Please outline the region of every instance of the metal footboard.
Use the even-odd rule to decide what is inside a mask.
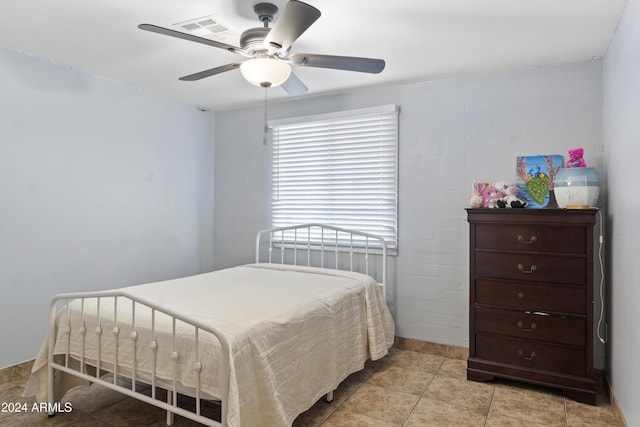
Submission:
[[[109,292],[75,293],[57,295],[51,302],[48,344],[48,398],[49,408],[55,408],[55,371],[74,376],[90,382],[96,383],[167,411],[167,424],[173,424],[173,413],[209,426],[226,426],[227,399],[229,383],[229,345],[225,337],[217,330],[166,308],[119,291]],[[220,390],[221,418],[219,422],[202,414],[200,401],[203,396],[201,387],[202,365],[202,336],[211,333],[219,342],[221,351],[220,370],[221,375]],[[170,357],[173,368],[173,379],[163,380],[160,388],[156,368],[158,353],[158,344],[155,331],[156,319],[160,314],[172,322],[172,347]],[[195,411],[178,407],[178,369],[192,369],[196,375],[195,397]],[[195,354],[195,363],[191,366],[181,366],[181,356],[176,348],[176,322],[192,327],[195,338],[191,349]],[[143,321],[138,314],[143,308],[151,312],[151,332],[150,345],[144,350],[138,342],[138,323]],[[97,342],[97,356],[89,363],[86,357],[87,334],[95,334]],[[53,356],[60,328],[66,336],[66,349],[64,355]],[[137,354],[141,351],[148,351],[153,365],[144,369],[145,377],[141,374],[144,370],[138,365]],[[129,304],[131,316],[125,319],[118,318],[118,304]],[[82,341],[80,354],[70,354],[71,339]],[[88,315],[95,316],[98,325],[91,331],[87,329],[85,319]],[[157,388],[167,389],[167,402],[159,400],[156,395]],[[112,360],[107,360],[102,355],[102,347],[108,345],[112,350]],[[149,384],[151,388],[150,396],[137,390],[140,383]],[[80,313],[73,314],[81,320],[71,318],[71,301],[80,306]],[[100,374],[106,371],[113,373],[113,381],[104,380]],[[108,316],[109,323],[110,330],[103,330],[103,319]],[[113,307],[113,313],[100,313],[102,307]],[[124,378],[130,380],[130,387],[122,385],[118,380]],[[89,303],[97,308],[97,313],[89,312],[86,308]],[[129,332],[128,336],[121,336],[121,326],[125,326]],[[95,368],[95,376],[87,372]],[[123,369],[124,364],[131,367]],[[144,321],[149,322],[145,315]]]

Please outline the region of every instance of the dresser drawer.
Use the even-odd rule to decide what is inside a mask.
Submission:
[[[577,349],[551,344],[505,337],[485,335],[476,335],[476,357],[482,359],[538,370],[555,372],[577,376],[584,376],[586,366],[584,349]]]
[[[475,228],[475,234],[476,248],[483,249],[494,249],[527,251],[581,254],[586,253],[586,242],[587,236],[583,227],[549,227],[529,225],[511,225],[477,224]]]
[[[477,278],[497,278],[523,280],[535,282],[563,283],[570,284],[584,285],[586,281],[586,259],[582,257],[522,254],[516,253],[503,253],[475,251],[475,272]]]
[[[476,306],[475,311],[475,324],[476,332],[505,335],[515,337],[559,343],[581,347],[585,345],[585,318],[566,317],[555,315],[532,314],[536,312],[515,311]]]
[[[510,307],[522,309],[583,315],[586,314],[585,295],[586,290],[583,286],[579,287],[559,286],[539,284],[527,284],[478,279],[475,288],[475,302],[480,304]]]

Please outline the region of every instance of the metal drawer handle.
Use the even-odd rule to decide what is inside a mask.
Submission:
[[[525,355],[524,351],[519,349],[518,354],[522,359],[529,360],[533,360],[536,358],[537,354],[534,352],[532,352],[530,356]]]
[[[524,268],[523,264],[518,264],[518,270],[526,274],[530,274],[536,271],[537,269],[536,265],[532,265],[529,270],[524,270]]]
[[[538,326],[534,323],[531,323],[531,324],[529,328],[525,328],[524,325],[522,321],[519,321],[517,324],[520,329],[524,331],[530,332],[535,330],[537,327]]]
[[[524,299],[524,294],[522,292],[518,292],[517,294],[517,298],[520,300]]]
[[[523,235],[518,235],[517,239],[520,243],[527,244],[532,244],[536,242],[537,240],[537,236],[531,236],[530,240],[529,241],[525,241]]]

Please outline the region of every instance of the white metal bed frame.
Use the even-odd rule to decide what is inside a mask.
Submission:
[[[229,345],[227,339],[220,331],[167,308],[131,295],[124,290],[99,292],[58,294],[52,299],[50,307],[50,320],[48,340],[48,400],[49,416],[55,415],[55,370],[111,389],[167,411],[167,424],[171,425],[176,414],[208,426],[227,426],[226,418],[229,371]],[[313,266],[363,272],[374,277],[382,287],[386,300],[387,248],[383,238],[375,235],[322,224],[313,223],[288,227],[279,227],[258,231],[256,238],[256,263],[263,262],[260,254],[266,250],[268,254],[268,262],[285,264]],[[200,342],[199,336],[203,334],[212,334],[220,342],[222,358],[221,375],[225,380],[221,382],[221,418],[220,422],[201,414],[201,383]],[[113,320],[115,327],[107,334],[99,324],[94,331],[98,340],[98,355],[95,366],[87,364],[84,358],[86,329],[85,325],[71,325],[69,303],[73,300],[80,300],[82,321],[84,322],[84,309],[86,301],[95,300],[98,312],[96,317],[100,319],[100,302],[112,298],[114,307]],[[196,372],[197,384],[193,396],[196,404],[194,412],[178,406],[178,396],[181,392],[177,383],[177,371],[180,358],[175,348],[176,321],[192,326],[195,334],[193,350],[197,361],[191,368]],[[138,335],[135,330],[136,320],[136,307],[146,307],[151,310],[152,340],[148,350],[153,357],[150,382],[151,397],[136,390],[139,383],[148,384],[140,378],[136,357]],[[156,314],[170,316],[173,326],[173,350],[170,357],[174,367],[174,375],[168,390],[164,381],[160,387],[156,372],[157,344],[154,331]],[[118,338],[120,333],[117,315],[118,302],[131,305],[132,315],[131,322],[132,330],[128,345],[132,346],[131,358],[132,371],[130,376],[119,372],[118,344],[124,345]],[[74,328],[78,330],[82,344],[82,354],[79,361],[79,370],[71,366],[70,343],[71,333]],[[57,358],[53,355],[59,327],[68,336],[66,353]],[[114,360],[102,360],[100,353],[101,344],[108,339],[115,340]],[[112,366],[113,381],[100,376],[105,371],[103,364]],[[156,398],[157,388],[167,389],[166,403]],[[377,269],[370,265],[370,255],[380,256],[381,262]],[[121,378],[130,379],[130,387],[118,383]],[[86,367],[95,368],[95,376],[86,373]],[[364,257],[364,271],[357,268],[362,265],[356,260]],[[60,326],[56,325],[57,313],[61,313]],[[328,391],[326,400],[331,401],[333,391]],[[369,274],[374,270],[378,270],[380,274]],[[344,264],[348,264],[348,268],[339,268]],[[112,338],[104,337],[112,334]]]

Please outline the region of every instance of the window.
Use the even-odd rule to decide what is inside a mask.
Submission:
[[[355,229],[384,237],[391,252],[397,251],[398,114],[399,110],[396,105],[385,106],[270,122],[273,132],[272,179],[272,226],[284,226],[306,223],[324,223],[339,227]]]

